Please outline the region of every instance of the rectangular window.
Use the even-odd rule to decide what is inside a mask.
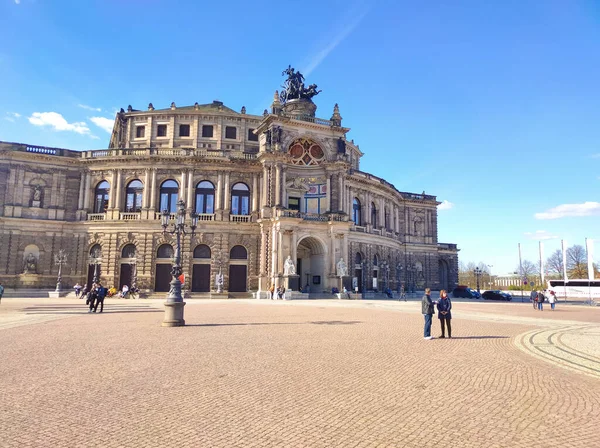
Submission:
[[[248,140],[251,141],[258,141],[258,135],[256,134],[254,134],[254,129],[249,129],[248,132]]]
[[[145,126],[137,126],[136,129],[136,138],[144,138],[145,136]]]
[[[211,125],[203,125],[202,128],[202,137],[207,138],[212,138],[213,136],[213,126]]]
[[[289,197],[288,202],[288,207],[291,211],[292,210],[300,211],[300,198],[296,197]]]
[[[179,136],[182,137],[189,137],[190,135],[190,125],[188,124],[181,124],[179,128]]]
[[[157,137],[166,137],[167,135],[167,125],[165,124],[161,124],[157,126]]]
[[[225,134],[225,138],[230,139],[236,139],[237,137],[237,128],[229,126],[226,126]]]

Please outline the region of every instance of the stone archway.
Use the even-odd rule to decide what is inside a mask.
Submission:
[[[300,277],[301,288],[303,292],[318,293],[327,289],[326,274],[327,276],[327,247],[320,239],[310,236],[302,239],[298,242],[297,251],[297,272]]]

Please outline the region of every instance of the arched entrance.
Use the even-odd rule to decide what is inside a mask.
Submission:
[[[171,272],[174,253],[173,247],[169,244],[162,244],[157,251],[155,271],[155,292],[168,292],[170,288],[170,284],[172,277]]]
[[[309,292],[313,293],[327,290],[326,277],[326,258],[327,252],[326,245],[321,241],[314,237],[307,237],[300,240],[297,249],[297,273],[299,274],[303,292]]]
[[[439,269],[440,289],[442,289],[449,290],[449,286],[448,282],[449,278],[449,270],[447,262],[444,260],[439,260]]]
[[[124,246],[121,252],[120,264],[119,287],[120,291],[124,285],[131,287],[135,281],[136,271],[135,267],[136,259],[136,246],[133,244],[128,244]]]
[[[231,249],[230,253],[229,276],[229,283],[228,292],[247,292],[247,268],[248,256],[246,248],[240,245],[236,245]]]
[[[201,244],[196,247],[193,252],[193,262],[192,285],[192,292],[210,292],[211,252],[210,247],[204,244]]]

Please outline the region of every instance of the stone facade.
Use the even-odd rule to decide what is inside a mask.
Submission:
[[[63,284],[89,282],[97,264],[104,285],[137,284],[141,289],[163,291],[168,283],[174,236],[161,232],[161,209],[175,214],[177,200],[185,201],[188,214],[198,212],[200,221],[194,235],[188,234],[182,238],[182,265],[186,280],[184,289],[199,297],[217,289],[215,278],[220,269],[224,276],[224,290],[242,295],[253,290],[265,295],[271,284],[320,294],[343,285],[350,289],[396,289],[403,283],[408,289],[437,288],[452,289],[458,280],[457,246],[438,243],[436,196],[401,192],[385,180],[359,170],[362,151],[347,136],[337,104],[330,120],[315,118],[316,107],[309,99],[280,104],[276,94],[271,111],[259,116],[233,111],[219,102],[158,110],[151,105],[143,112],[130,107],[117,114],[108,150],[79,151],[0,142],[0,277],[6,286],[17,288],[53,288],[58,268],[53,261],[58,249],[65,249],[69,261],[62,271]],[[284,260],[290,256],[298,274],[284,277]],[[347,264],[347,276],[338,277],[336,267],[342,257]]]

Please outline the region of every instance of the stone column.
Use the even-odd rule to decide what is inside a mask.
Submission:
[[[195,207],[193,194],[194,192],[193,181],[194,183],[194,171],[192,168],[188,173],[187,199],[187,208],[190,210],[194,210]]]
[[[258,201],[258,180],[256,174],[252,174],[252,213],[256,212]]]
[[[295,230],[292,234],[291,250],[291,254],[292,260],[296,267],[297,269],[297,244],[298,246],[297,239],[297,233]],[[299,274],[299,272],[296,273]]]
[[[262,197],[261,203],[261,207],[266,207],[269,205],[268,202],[268,171],[266,166],[264,166],[263,169],[263,178],[261,195]]]
[[[275,197],[274,204],[271,205],[277,205],[281,204],[281,187],[280,183],[281,167],[278,163],[275,168]]]
[[[151,178],[150,199],[150,211],[155,213],[156,209],[156,199],[157,193],[156,191],[157,187],[156,182],[157,184],[157,170],[152,168],[151,173]],[[154,216],[151,217],[154,218]]]
[[[186,190],[186,171],[182,169],[181,175],[179,200],[181,200],[185,201],[186,195],[185,196]]]
[[[149,199],[150,193],[150,171],[151,170],[147,169],[145,170],[144,183],[143,199],[142,208],[147,210],[148,206]]]
[[[338,176],[338,210],[341,212],[345,211],[344,208],[344,203],[345,191],[343,185],[343,177],[342,173],[339,173]]]
[[[382,198],[380,198],[379,203],[379,207],[380,209],[379,214],[380,228],[385,229],[385,200]]]
[[[82,172],[80,178],[81,176],[80,184],[78,200],[78,210],[81,210],[83,207],[84,193],[85,189],[86,173]]]
[[[217,184],[217,188],[215,194],[215,209],[216,211],[221,210],[221,205],[222,185],[222,173],[218,172]]]
[[[108,208],[109,210],[114,208],[116,188],[116,170],[112,170],[111,175],[110,186],[109,195]]]
[[[114,205],[114,208],[120,211],[122,207],[122,170],[117,170],[116,192],[116,201]]]
[[[224,186],[224,198],[223,209],[226,210],[230,210],[230,173],[226,171],[225,175]]]
[[[90,191],[91,183],[91,173],[86,171],[85,176],[85,184],[83,194],[83,207],[85,210],[89,210]]]
[[[284,169],[282,170],[281,191],[281,195],[282,199],[281,200],[281,204],[285,207],[287,207],[287,202],[286,181],[286,170]]]
[[[331,175],[328,173],[326,173],[326,193],[327,191],[326,200],[326,211],[331,211]]]

